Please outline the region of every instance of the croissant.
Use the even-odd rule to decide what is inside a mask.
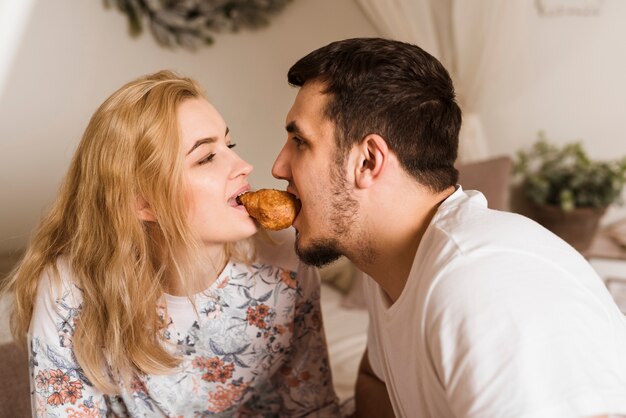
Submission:
[[[250,216],[254,218],[263,228],[271,230],[279,230],[289,227],[293,222],[301,207],[300,201],[291,193],[284,191],[272,189],[261,189],[256,191],[247,192],[237,197],[237,202],[244,205]]]

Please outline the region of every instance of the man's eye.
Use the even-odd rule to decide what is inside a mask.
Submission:
[[[294,136],[292,139],[296,145],[297,148],[302,148],[306,143],[305,141],[298,137]]]
[[[212,161],[215,156],[215,153],[212,153],[207,156],[199,161],[198,162],[199,165],[202,165],[207,163],[211,161]]]
[[[230,143],[232,144],[229,144],[226,146],[230,149],[234,148],[237,144],[235,143]]]

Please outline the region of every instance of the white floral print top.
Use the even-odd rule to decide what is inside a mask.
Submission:
[[[319,277],[314,269],[301,266],[297,273],[267,264],[246,264],[231,262],[208,290],[194,296],[197,314],[188,298],[165,295],[166,309],[159,309],[163,316],[167,311],[169,324],[165,336],[172,348],[184,360],[175,372],[168,375],[136,375],[128,388],[119,382],[120,396],[108,396],[97,390],[84,375],[74,356],[71,341],[75,322],[81,311],[81,291],[73,282],[66,266],[58,262],[62,285],[59,289],[45,273],[41,280],[29,335],[30,344],[31,384],[34,417],[101,417],[108,416],[131,417],[332,417],[339,416],[337,399],[333,389],[319,303]]]

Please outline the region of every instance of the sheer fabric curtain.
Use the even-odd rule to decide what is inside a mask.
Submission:
[[[495,75],[516,67],[519,75],[519,67],[527,65],[527,18],[529,1],[483,0],[479,1],[459,0],[355,0],[383,36],[416,44],[438,58],[449,71],[454,81],[460,105],[463,111],[463,123],[460,134],[459,161],[464,163],[483,159],[489,157],[488,142],[484,133],[479,107],[481,97],[490,88],[489,79]],[[522,80],[511,79],[511,92],[521,87]]]
[[[22,0],[18,1],[4,0],[0,0],[0,96],[2,95],[11,71],[13,62],[17,53],[24,32],[28,23],[34,4],[34,0]]]

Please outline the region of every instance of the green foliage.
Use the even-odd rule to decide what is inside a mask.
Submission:
[[[522,177],[522,187],[527,198],[534,203],[558,206],[567,211],[580,207],[603,208],[615,203],[622,204],[620,197],[626,181],[626,156],[620,160],[604,162],[596,161],[591,161],[580,142],[567,144],[560,148],[551,144],[547,141],[544,133],[540,131],[538,141],[533,145],[530,151],[518,151],[514,169],[517,174]]]
[[[236,32],[241,28],[256,29],[268,25],[270,15],[277,13],[283,9],[291,0],[104,0],[105,6],[110,7],[114,5],[128,17],[130,35],[137,36],[144,30],[144,19],[148,21],[150,31],[160,45],[171,47],[180,46],[192,50],[201,45],[209,45],[213,43],[213,34],[225,31]]]

